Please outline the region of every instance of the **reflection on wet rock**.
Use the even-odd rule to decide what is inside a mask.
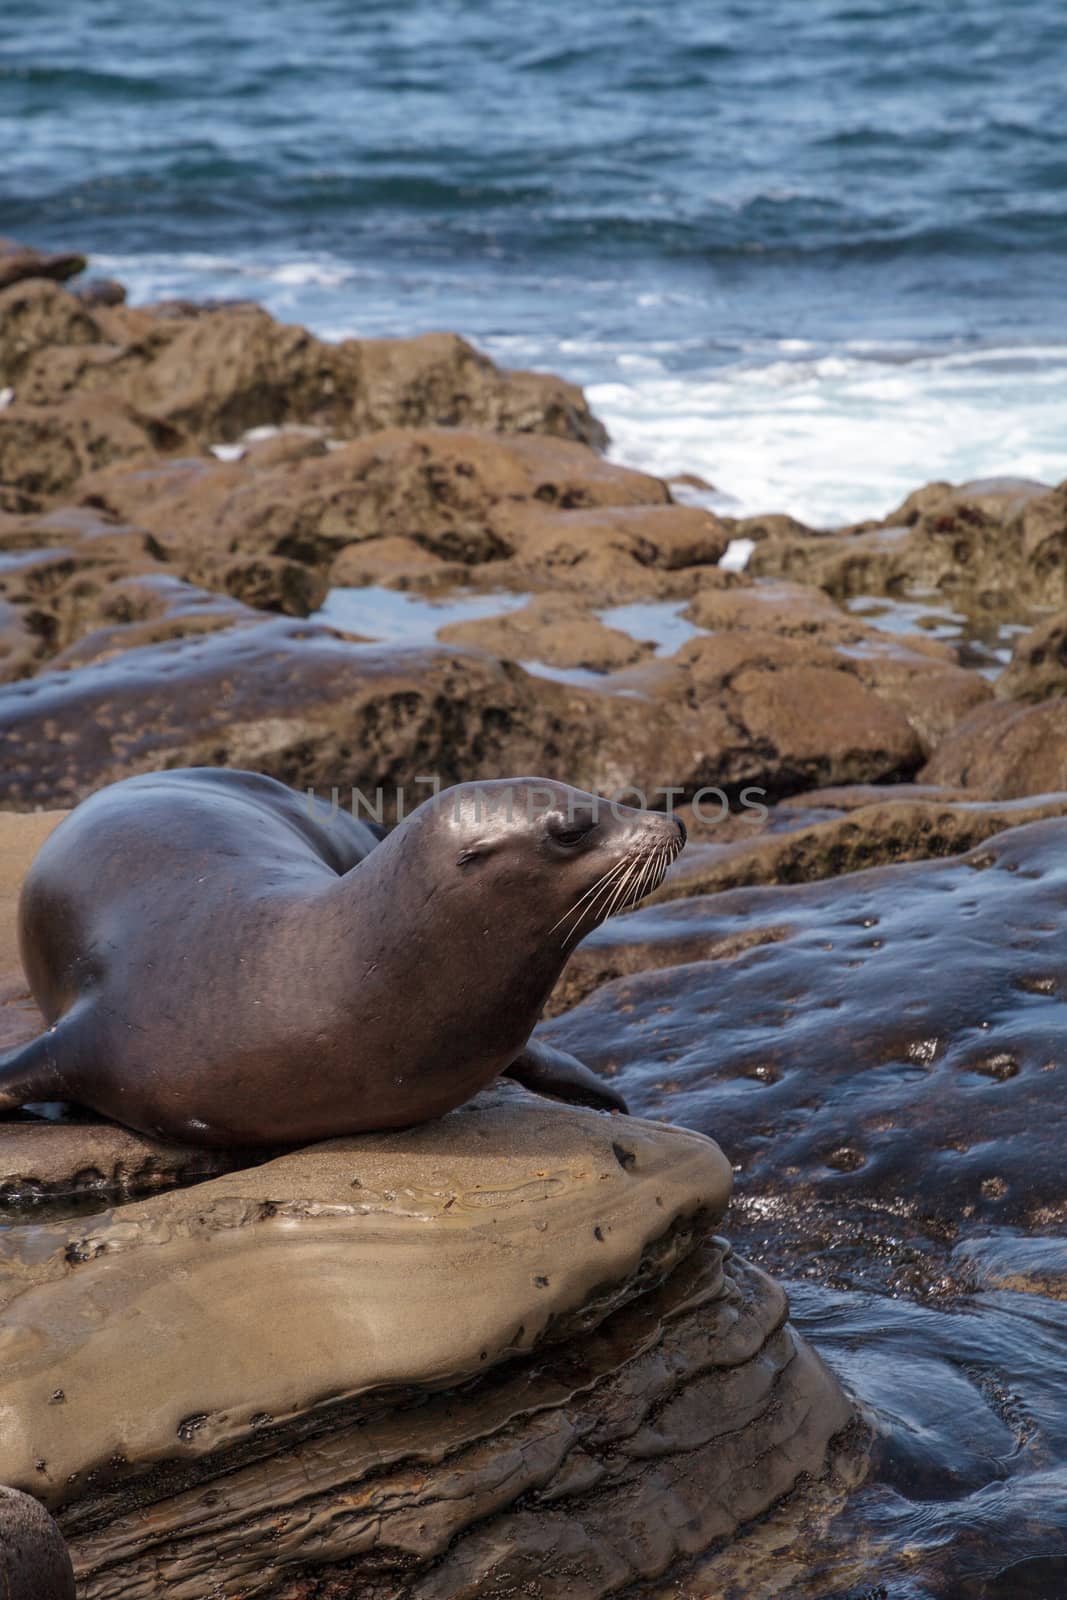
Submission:
[[[1067,822],[1055,818],[1014,829],[950,861],[910,863],[793,888],[741,890],[652,907],[598,929],[571,964],[571,974],[628,972],[543,1029],[547,1038],[617,1078],[636,1110],[713,1130],[741,1171],[744,1190],[826,1199],[852,1195],[962,1223],[973,1217],[1031,1221],[1067,1217],[1067,1181],[1061,1156],[1067,1127],[1060,1076],[1066,1070],[1064,916],[1067,876]]]

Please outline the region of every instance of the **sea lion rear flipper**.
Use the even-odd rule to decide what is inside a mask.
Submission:
[[[63,1037],[72,1024],[73,1013],[69,1013],[54,1026],[26,1043],[0,1055],[0,1116],[28,1104],[66,1099],[64,1079],[58,1064],[63,1053]]]
[[[531,1039],[522,1053],[505,1071],[503,1075],[512,1077],[533,1092],[577,1104],[627,1114],[628,1108],[622,1096],[573,1056],[542,1042]]]

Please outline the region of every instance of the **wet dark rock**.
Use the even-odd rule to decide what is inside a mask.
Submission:
[[[595,756],[595,731],[584,727],[580,716],[566,735],[574,698],[559,685],[534,685],[522,672],[485,658],[357,646],[319,624],[277,619],[132,649],[87,670],[49,672],[0,690],[1,796],[9,805],[70,804],[105,782],[159,765],[240,765],[281,777],[299,787],[355,784],[372,793],[377,784],[413,783],[420,773],[496,776],[515,761],[532,771],[546,764],[537,758],[565,735],[566,754],[557,763],[572,772]]]
[[[566,982],[604,984],[583,1003],[544,1027],[545,1037],[615,1078],[637,1111],[710,1128],[739,1167],[742,1194],[876,1203],[909,1216],[936,1216],[959,1228],[990,1219],[1005,1223],[1067,1221],[1067,1183],[1060,1154],[1067,1127],[1060,1079],[1067,1056],[1060,996],[1067,991],[1063,930],[1067,821],[1055,818],[1011,830],[950,861],[909,863],[794,888],[741,890],[654,907],[602,927],[572,958]]]
[[[882,864],[961,854],[992,835],[1033,820],[1067,813],[1067,793],[1040,795],[1000,802],[971,799],[966,790],[915,784],[859,785],[794,795],[769,808],[749,804],[729,813],[715,797],[679,809],[689,833],[689,844],[655,897],[660,900],[759,884],[790,884],[838,876]]]
[[[757,786],[774,795],[820,783],[876,781],[905,776],[920,762],[923,750],[903,713],[863,686],[833,654],[802,642],[737,633],[695,640],[671,659],[607,676],[596,686],[550,681],[480,652],[363,645],[318,622],[264,621],[262,613],[182,584],[150,562],[152,571],[117,580],[104,563],[78,604],[75,640],[57,659],[80,670],[45,670],[0,690],[0,801],[16,806],[68,804],[105,782],[158,765],[220,764],[255,768],[294,784],[393,790],[433,771],[444,783],[513,770],[539,771],[609,795],[631,784],[651,796],[667,781],[689,794],[707,785]],[[165,602],[142,620],[112,624],[100,609],[129,594],[131,584]],[[62,567],[64,557],[54,550],[39,558]]]

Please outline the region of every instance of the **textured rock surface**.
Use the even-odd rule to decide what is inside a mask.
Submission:
[[[938,590],[968,607],[1015,610],[1027,604],[1062,608],[1065,600],[1065,559],[1067,555],[1067,484],[1052,490],[1046,485],[1011,479],[985,481],[955,487],[948,483],[927,484],[882,521],[833,534],[819,534],[771,519],[736,525],[730,532],[760,540],[750,566],[754,574],[782,576],[816,584],[837,598],[910,586],[922,590]]]
[[[1034,704],[1000,701],[979,707],[940,743],[920,775],[921,781],[958,787],[1001,800],[1046,794],[1067,788],[1067,698],[1056,698]]]
[[[1010,662],[998,680],[996,688],[998,696],[1005,699],[1038,701],[1055,696],[1062,696],[1067,688],[1067,614],[1059,612],[1017,640]]]
[[[0,1278],[0,1334],[6,1349],[5,1401],[18,1421],[0,1440],[0,1472],[59,1507],[84,1600],[298,1594],[310,1571],[365,1594],[458,1596],[476,1581],[488,1595],[537,1577],[536,1594],[605,1596],[730,1532],[827,1464],[830,1440],[850,1423],[851,1407],[832,1378],[787,1325],[783,1292],[709,1238],[729,1199],[731,1170],[717,1147],[694,1133],[557,1106],[506,1085],[436,1123],[397,1134],[334,1142],[87,1220],[9,1228]]]
[[[905,713],[856,680],[844,658],[803,642],[746,632],[696,639],[668,660],[608,676],[595,686],[553,682],[477,652],[358,645],[323,624],[232,613],[182,589],[168,615],[138,626],[142,637],[163,636],[163,641],[114,652],[116,632],[91,630],[87,642],[70,647],[65,660],[100,652],[93,670],[51,670],[0,689],[0,802],[17,806],[71,804],[102,783],[159,765],[228,765],[258,769],[296,786],[410,786],[428,772],[445,782],[533,770],[609,795],[635,783],[648,795],[667,782],[692,792],[704,785],[763,785],[773,794],[820,784],[878,781],[910,774],[922,759],[922,746]]]
[[[1061,1155],[1067,1121],[1061,1077],[1066,1069],[1064,911],[1067,900],[1067,821],[1055,818],[1012,830],[953,860],[904,864],[794,888],[741,890],[654,907],[604,926],[573,957],[564,983],[582,985],[625,973],[543,1028],[547,1039],[614,1075],[635,1110],[712,1128],[731,1159],[740,1164],[742,1193],[795,1195],[826,1201],[858,1198],[958,1225],[970,1218],[1026,1223],[1067,1221],[1067,1184]]]
[[[710,1246],[682,1264],[663,1286],[529,1362],[492,1373],[462,1393],[389,1406],[323,1431],[275,1454],[232,1467],[224,1475],[127,1510],[115,1502],[72,1508],[63,1518],[85,1600],[146,1600],[160,1593],[191,1600],[205,1593],[296,1600],[314,1594],[370,1596],[374,1600],[443,1600],[470,1594],[600,1597],[661,1574],[676,1560],[730,1534],[793,1486],[802,1472],[822,1474],[833,1433],[847,1426],[851,1411],[835,1382],[784,1322],[785,1299],[764,1275]]]
[[[663,900],[758,884],[788,884],[828,878],[882,864],[960,854],[1004,829],[1067,812],[1067,792],[1039,795],[1001,802],[972,799],[966,790],[915,784],[865,785],[797,794],[760,813],[751,805],[725,817],[715,798],[679,810],[689,832],[689,844],[654,898]]]
[[[341,437],[385,427],[466,424],[514,432],[541,431],[602,446],[606,435],[589,413],[580,391],[559,379],[530,373],[503,373],[455,335],[433,334],[410,340],[325,343],[248,305],[166,315],[160,310],[89,304],[37,276],[0,289],[0,381],[16,389],[16,402],[0,419],[0,480],[31,495],[46,496],[67,490],[81,473],[142,452],[135,430],[139,425],[153,435],[157,450],[175,449],[183,440],[206,446],[256,427],[296,423],[316,423]],[[92,448],[75,419],[95,415],[136,419],[124,432],[113,420]]]
[[[44,1225],[33,1231],[33,1256],[0,1277],[0,1314],[16,1329],[4,1394],[22,1421],[0,1444],[0,1471],[6,1481],[61,1502],[71,1497],[71,1473],[98,1485],[165,1461],[192,1462],[251,1436],[263,1411],[282,1422],[306,1416],[328,1395],[338,1401],[401,1385],[430,1388],[462,1382],[567,1330],[593,1324],[614,1305],[663,1278],[726,1207],[731,1173],[720,1151],[700,1135],[573,1110],[502,1087],[437,1122],[397,1134],[335,1141],[84,1221]],[[33,1396],[60,1387],[63,1407],[38,1407]],[[20,1233],[11,1231],[9,1261],[17,1261]],[[267,1329],[265,1350],[250,1333]],[[171,1328],[165,1360],[158,1345]]]

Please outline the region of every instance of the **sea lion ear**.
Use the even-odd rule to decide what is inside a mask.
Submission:
[[[457,866],[462,867],[468,866],[485,855],[485,846],[467,846],[460,852],[456,859]]]

